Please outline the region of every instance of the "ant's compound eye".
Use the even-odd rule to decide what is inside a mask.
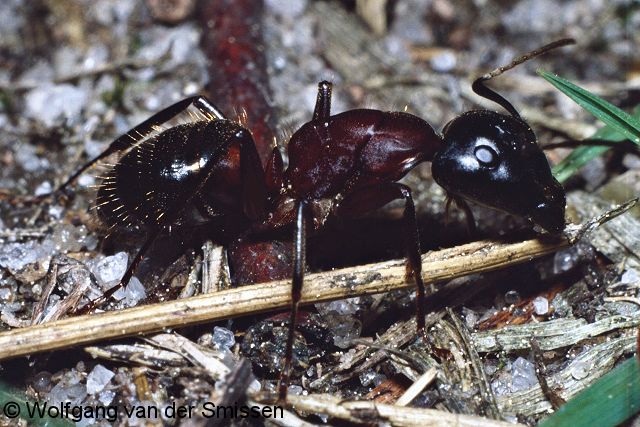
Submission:
[[[476,158],[481,165],[489,167],[493,167],[497,166],[498,162],[498,155],[495,150],[491,147],[486,145],[480,145],[475,148],[474,153]]]

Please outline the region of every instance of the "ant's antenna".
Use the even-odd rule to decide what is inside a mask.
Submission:
[[[510,64],[499,67],[486,74],[476,79],[472,85],[472,90],[478,95],[497,103],[507,110],[510,114],[516,118],[521,119],[520,115],[514,107],[502,96],[485,85],[485,82],[504,73],[505,72],[529,60],[554,49],[576,43],[575,39],[569,38],[565,38],[553,42],[534,50],[514,59]]]

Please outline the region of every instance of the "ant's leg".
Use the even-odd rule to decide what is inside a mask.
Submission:
[[[294,238],[294,254],[291,296],[292,298],[290,314],[290,321],[286,346],[286,350],[283,369],[280,378],[278,388],[278,398],[279,402],[285,402],[286,398],[293,356],[293,347],[296,329],[298,306],[301,296],[305,270],[306,234],[306,229],[305,218],[307,215],[307,202],[303,200],[298,203],[296,218]]]
[[[166,122],[173,118],[192,105],[208,117],[215,119],[224,119],[222,113],[211,103],[205,98],[201,96],[195,96],[180,101],[170,106],[155,114],[112,142],[106,150],[88,162],[77,170],[52,193],[46,194],[37,198],[42,199],[56,193],[61,193],[83,173],[99,161],[117,152],[128,148],[145,137],[154,127]]]
[[[448,221],[449,212],[450,208],[451,202],[455,203],[457,207],[463,211],[465,216],[467,231],[471,237],[476,233],[476,226],[474,218],[473,213],[467,202],[461,197],[451,194],[447,194],[446,201],[445,211],[447,216],[446,221]]]
[[[404,225],[407,277],[412,279],[416,285],[416,310],[418,335],[425,335],[425,325],[424,310],[426,294],[424,283],[422,277],[422,267],[420,243],[415,210],[410,188],[398,183],[386,183],[378,186],[361,188],[346,196],[338,208],[336,214],[342,216],[357,216],[383,206],[393,200],[404,199],[405,203],[403,218]]]
[[[120,289],[124,288],[128,283],[139,264],[148,250],[159,234],[161,232],[157,229],[150,232],[148,237],[136,254],[132,262],[127,269],[120,282],[103,293],[103,295],[91,301],[85,306],[72,313],[73,314],[86,314],[102,306]]]
[[[330,116],[331,103],[332,87],[332,83],[327,81],[323,81],[318,84],[318,93],[313,115],[313,121],[323,121],[327,120]]]
[[[133,141],[134,145],[137,141],[136,137],[142,138],[157,125],[167,122],[190,106],[193,105],[211,120],[224,119],[221,113],[204,97],[198,96],[185,99],[162,110],[117,139],[100,155],[84,166],[71,177],[56,191],[60,191],[94,163],[111,154],[129,147]],[[236,136],[240,145],[242,178],[245,184],[243,190],[246,200],[248,195],[259,200],[266,200],[266,193],[262,169],[253,140],[249,132],[245,130]],[[181,203],[177,210],[168,211],[164,218],[163,222],[153,229],[149,231],[147,239],[137,253],[119,283],[108,290],[104,294],[81,309],[76,313],[86,313],[99,307],[111,298],[115,292],[127,285],[133,274],[146,253],[163,228],[172,223],[182,205]],[[192,199],[204,184],[204,180],[201,184],[191,189],[184,199],[185,203]],[[255,206],[260,212],[264,211],[264,201],[257,201]]]
[[[570,38],[565,38],[548,44],[516,58],[509,64],[497,68],[486,74],[477,78],[472,85],[472,90],[477,94],[498,104],[507,110],[515,118],[521,119],[520,115],[514,107],[503,97],[496,92],[486,86],[485,82],[500,75],[516,66],[551,50],[571,44],[575,44],[575,40]]]

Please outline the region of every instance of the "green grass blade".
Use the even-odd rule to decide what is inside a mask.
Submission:
[[[575,149],[557,165],[553,167],[552,171],[557,180],[562,183],[575,173],[590,160],[601,155],[612,148],[611,146],[580,146]],[[614,142],[620,142],[626,140],[627,138],[608,125],[599,130],[588,139],[593,140],[604,140]],[[638,106],[632,114],[640,120],[640,106]]]
[[[599,119],[619,132],[633,142],[640,145],[640,120],[638,120],[622,110],[599,97],[594,95],[578,86],[565,79],[542,70],[538,70],[538,74],[544,78],[557,88]]]
[[[604,122],[606,126],[597,131],[590,139],[604,140],[614,142],[619,142],[629,139],[640,144],[640,106],[637,106],[631,114],[626,113],[608,102],[564,79],[544,71],[537,71],[540,75],[588,111]],[[590,160],[601,155],[612,147],[609,146],[583,146],[575,149],[561,162],[553,168],[552,172],[559,182],[564,182]]]
[[[569,401],[548,418],[538,425],[538,427],[550,427],[573,426],[587,427],[591,426],[598,427],[613,427],[628,419],[640,411],[640,364],[635,356],[619,365]]]
[[[52,418],[46,415],[41,418],[36,415],[35,417],[28,417],[27,402],[32,405],[36,401],[31,399],[27,399],[24,395],[11,389],[7,384],[0,382],[0,414],[3,414],[3,411],[7,404],[17,404],[20,409],[20,413],[19,418],[27,421],[29,426],[56,427],[70,427],[75,424],[64,418]]]

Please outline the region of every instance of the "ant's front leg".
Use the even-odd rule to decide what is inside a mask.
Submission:
[[[351,193],[347,194],[335,213],[340,216],[349,217],[358,216],[385,205],[393,200],[404,199],[405,205],[403,216],[406,259],[406,272],[407,280],[412,280],[416,286],[416,304],[417,330],[419,335],[425,336],[425,317],[424,310],[426,294],[422,273],[421,250],[415,208],[410,188],[402,184],[391,182],[378,185],[365,187],[355,190]]]
[[[451,206],[451,203],[455,203],[458,208],[462,210],[465,216],[467,232],[470,237],[473,237],[476,232],[476,226],[475,221],[472,210],[469,205],[464,198],[455,195],[451,193],[447,193],[446,199],[445,210],[445,223],[448,223],[449,219],[449,214]]]

